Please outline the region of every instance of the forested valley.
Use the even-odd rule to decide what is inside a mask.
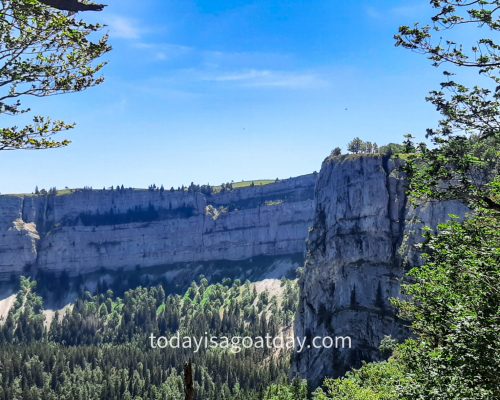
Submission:
[[[42,298],[36,293],[36,282],[22,278],[15,303],[0,327],[0,399],[184,399],[183,365],[189,361],[193,362],[195,389],[199,399],[260,399],[268,384],[288,381],[291,351],[281,352],[266,348],[200,348],[199,352],[181,348],[151,348],[150,335],[169,337],[178,332],[182,335],[201,337],[208,334],[223,337],[291,334],[290,330],[298,299],[297,281],[281,280],[279,294],[275,295],[266,290],[258,292],[252,283],[226,280],[222,283],[210,285],[204,277],[195,283],[182,295],[166,295],[163,286],[130,289],[122,298],[114,296],[112,291],[95,295],[86,292],[62,315],[56,314],[50,325],[45,321]]]

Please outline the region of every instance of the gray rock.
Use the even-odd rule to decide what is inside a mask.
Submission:
[[[434,226],[446,220],[449,213],[464,215],[466,208],[458,202],[430,203],[414,208],[408,206],[405,194],[405,181],[399,172],[394,160],[378,156],[347,156],[325,160],[319,175],[315,194],[316,200],[314,222],[309,234],[307,256],[301,284],[301,299],[296,321],[295,334],[299,337],[349,336],[352,340],[352,349],[308,349],[294,355],[294,373],[308,379],[314,387],[320,384],[324,376],[337,377],[354,367],[359,367],[362,361],[371,361],[381,359],[378,349],[381,340],[386,334],[402,339],[407,333],[396,316],[388,299],[400,296],[400,285],[405,272],[410,266],[418,264],[419,258],[414,245],[421,240],[421,228],[425,225]]]
[[[210,195],[197,192],[129,190],[119,191],[82,190],[68,195],[0,196],[0,281],[5,281],[31,270],[59,274],[64,271],[70,276],[87,274],[104,269],[110,271],[129,270],[137,268],[162,267],[182,263],[189,263],[248,260],[260,256],[274,256],[285,259],[290,255],[304,254],[308,228],[311,224],[313,213],[313,198],[316,175],[312,174],[263,186],[257,186]],[[204,273],[202,266],[195,272]]]

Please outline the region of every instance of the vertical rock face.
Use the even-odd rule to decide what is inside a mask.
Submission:
[[[168,266],[176,265],[176,272],[184,267],[191,280],[199,274],[208,274],[217,270],[227,261],[253,260],[254,268],[262,268],[262,273],[275,262],[284,261],[276,266],[283,274],[288,258],[297,266],[303,259],[308,228],[312,222],[315,173],[270,184],[206,195],[200,191],[96,190],[82,190],[66,195],[0,196],[0,282],[29,271],[51,273],[58,275],[64,272],[70,276],[83,275],[98,271],[118,271],[157,267],[161,273],[172,269]],[[267,265],[254,265],[257,257],[268,257]],[[205,270],[204,262],[212,262],[211,272]]]
[[[330,336],[334,338],[349,336],[352,341],[352,349],[331,348],[309,349],[295,355],[294,366],[296,374],[308,379],[315,387],[326,376],[341,376],[350,368],[360,366],[362,360],[370,361],[379,359],[378,347],[383,336],[403,337],[405,332],[395,316],[388,299],[399,296],[401,279],[407,267],[418,262],[418,256],[412,249],[415,242],[419,240],[422,224],[434,226],[444,221],[449,213],[464,215],[465,207],[455,202],[428,204],[417,209],[410,209],[407,205],[403,178],[398,172],[394,160],[380,156],[348,156],[325,160],[318,178],[315,195],[316,201],[314,222],[309,234],[307,256],[301,284],[301,301],[296,323],[296,336],[309,338]]]
[[[5,199],[1,202],[0,211],[0,282],[9,279],[11,274],[17,270],[18,266],[27,267],[35,264],[37,256],[37,243],[40,238],[34,223],[26,223],[23,219],[24,198],[10,197]]]

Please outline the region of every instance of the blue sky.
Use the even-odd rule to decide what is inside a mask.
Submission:
[[[69,147],[55,150],[3,152],[0,156],[3,177],[0,183],[0,193],[31,192],[37,184],[40,188],[124,185],[142,188],[154,183],[168,187],[194,182],[216,184],[233,180],[288,177],[319,170],[322,161],[335,146],[344,147],[355,135],[378,143],[399,142],[407,131],[421,138],[427,127],[434,126],[438,115],[424,99],[428,91],[436,87],[441,75],[423,57],[394,46],[393,36],[399,25],[425,20],[430,12],[427,0],[402,1],[280,0],[108,0],[109,5],[104,12],[85,16],[107,22],[113,50],[106,58],[110,64],[105,68],[106,83],[82,93],[29,102],[38,113],[78,123],[68,136],[73,142]],[[11,125],[15,122],[5,117],[1,124]]]

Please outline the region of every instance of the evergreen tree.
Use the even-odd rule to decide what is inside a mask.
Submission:
[[[365,142],[363,141],[358,137],[355,137],[348,145],[348,151],[352,153],[357,154],[364,152],[366,148]]]

